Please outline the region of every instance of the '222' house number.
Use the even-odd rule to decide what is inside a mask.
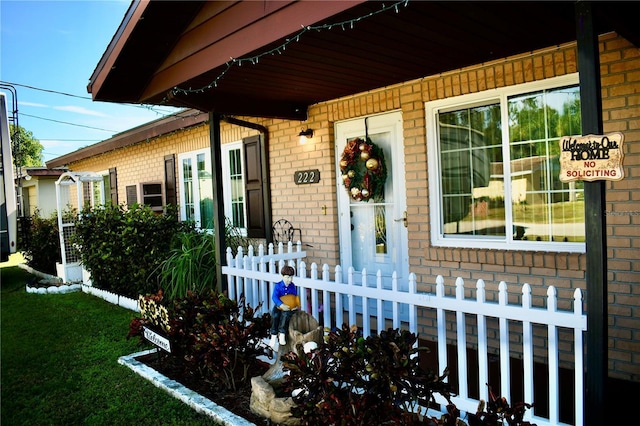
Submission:
[[[318,183],[320,180],[320,171],[316,169],[316,170],[295,171],[294,176],[294,180],[295,184],[307,184]]]

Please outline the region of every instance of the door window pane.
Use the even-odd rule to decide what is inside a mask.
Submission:
[[[194,197],[193,188],[192,165],[191,158],[186,158],[182,160],[182,186],[183,190],[182,196],[184,208],[182,209],[184,215],[182,219],[186,221],[195,221],[195,214]]]
[[[231,220],[234,227],[239,228],[245,228],[245,213],[244,196],[245,190],[242,165],[242,153],[240,148],[229,150],[229,171],[230,179],[231,211]]]
[[[212,178],[211,174],[207,168],[206,157],[204,153],[197,155],[198,179],[198,186],[200,205],[200,220],[201,228],[210,229],[214,229],[213,218],[213,191]]]
[[[213,221],[214,214],[213,201],[213,184],[211,172],[210,155],[209,150],[200,150],[178,155],[178,160],[180,165],[179,176],[181,219],[185,221],[193,221],[198,228],[203,229],[213,229],[214,226]]]

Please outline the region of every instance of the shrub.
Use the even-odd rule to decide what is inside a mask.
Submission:
[[[234,391],[249,382],[248,374],[260,355],[267,355],[267,349],[261,340],[269,335],[270,315],[256,316],[255,312],[260,307],[253,308],[243,303],[238,304],[222,294],[211,290],[200,293],[188,292],[186,297],[174,300],[165,310],[167,319],[163,319],[163,307],[157,307],[163,303],[162,292],[145,297],[142,306],[149,307],[141,317],[132,319],[128,338],[139,335],[142,343],[142,327],[147,326],[167,336],[171,343],[171,352],[168,356],[168,361],[179,367],[184,375],[197,375],[217,388],[222,388]]]
[[[428,349],[417,347],[417,336],[411,332],[390,329],[364,339],[356,327],[347,328],[344,324],[341,329],[328,333],[322,346],[303,356],[291,352],[285,356],[284,367],[289,373],[284,382],[284,391],[292,396],[297,406],[292,409],[292,415],[299,418],[303,425],[325,424],[346,426],[367,424],[392,425],[466,426],[459,410],[451,400],[453,394],[451,385],[445,381],[448,375],[448,369],[440,376],[420,366],[417,354]],[[524,413],[532,404],[518,403],[512,409],[504,398],[496,397],[489,386],[490,399],[487,405],[482,401],[476,414],[468,414],[469,426],[502,426],[505,422],[510,426],[536,426],[523,420]],[[434,396],[437,392],[448,401],[445,413],[439,417],[427,416],[426,409],[436,403]]]
[[[493,393],[491,386],[487,385],[489,389],[489,398],[488,402],[481,400],[476,414],[469,413],[469,426],[502,426],[506,423],[510,426],[537,426],[523,419],[526,409],[530,409],[534,405],[522,402],[516,403],[512,408],[508,403],[506,398],[497,396]],[[486,411],[484,410],[486,404]]]
[[[76,231],[72,239],[73,243],[80,247],[81,260],[85,268],[90,272],[93,283],[96,287],[136,299],[139,294],[155,293],[158,289],[157,277],[158,267],[163,260],[167,258],[175,237],[179,232],[194,226],[184,222],[177,222],[174,207],[168,207],[164,214],[156,214],[148,206],[136,205],[127,209],[122,206],[108,204],[95,208],[85,207],[76,222]]]
[[[441,376],[420,367],[417,353],[428,349],[416,347],[417,336],[410,332],[390,329],[364,339],[355,327],[344,327],[329,333],[322,346],[306,356],[299,356],[292,352],[287,355],[284,365],[289,374],[285,379],[284,386],[287,392],[291,392],[297,405],[291,412],[306,425],[325,424],[355,425],[364,424],[425,424],[419,408],[426,407],[433,401],[433,392],[440,392],[448,401],[451,395],[448,383],[444,382],[446,375]]]
[[[22,227],[22,251],[28,265],[36,270],[46,273],[56,275],[56,263],[61,262],[60,240],[58,228],[57,213],[53,214],[50,218],[45,218],[40,216],[39,211],[36,211],[33,216],[23,219],[21,223]]]

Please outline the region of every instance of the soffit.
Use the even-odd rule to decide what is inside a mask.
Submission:
[[[232,115],[305,119],[308,105],[494,60],[576,40],[575,2],[457,2],[408,1],[381,13],[383,3],[378,1],[294,2],[161,2],[134,3],[129,17],[137,17],[123,23],[91,79],[89,89],[95,100],[179,106]],[[598,34],[615,30],[638,46],[640,26],[631,22],[633,2],[596,2],[595,12]],[[324,24],[332,28],[302,32],[303,26],[319,28]],[[232,59],[255,58],[255,62],[234,63]]]

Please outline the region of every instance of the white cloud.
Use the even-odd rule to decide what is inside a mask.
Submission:
[[[95,116],[100,117],[108,117],[108,115],[98,111],[88,109],[83,107],[73,106],[57,106],[59,107],[54,107],[54,109],[67,112],[71,112],[79,114]]]
[[[27,106],[45,108],[49,106],[44,104],[32,102],[26,102],[20,101],[18,102],[20,106]]]

